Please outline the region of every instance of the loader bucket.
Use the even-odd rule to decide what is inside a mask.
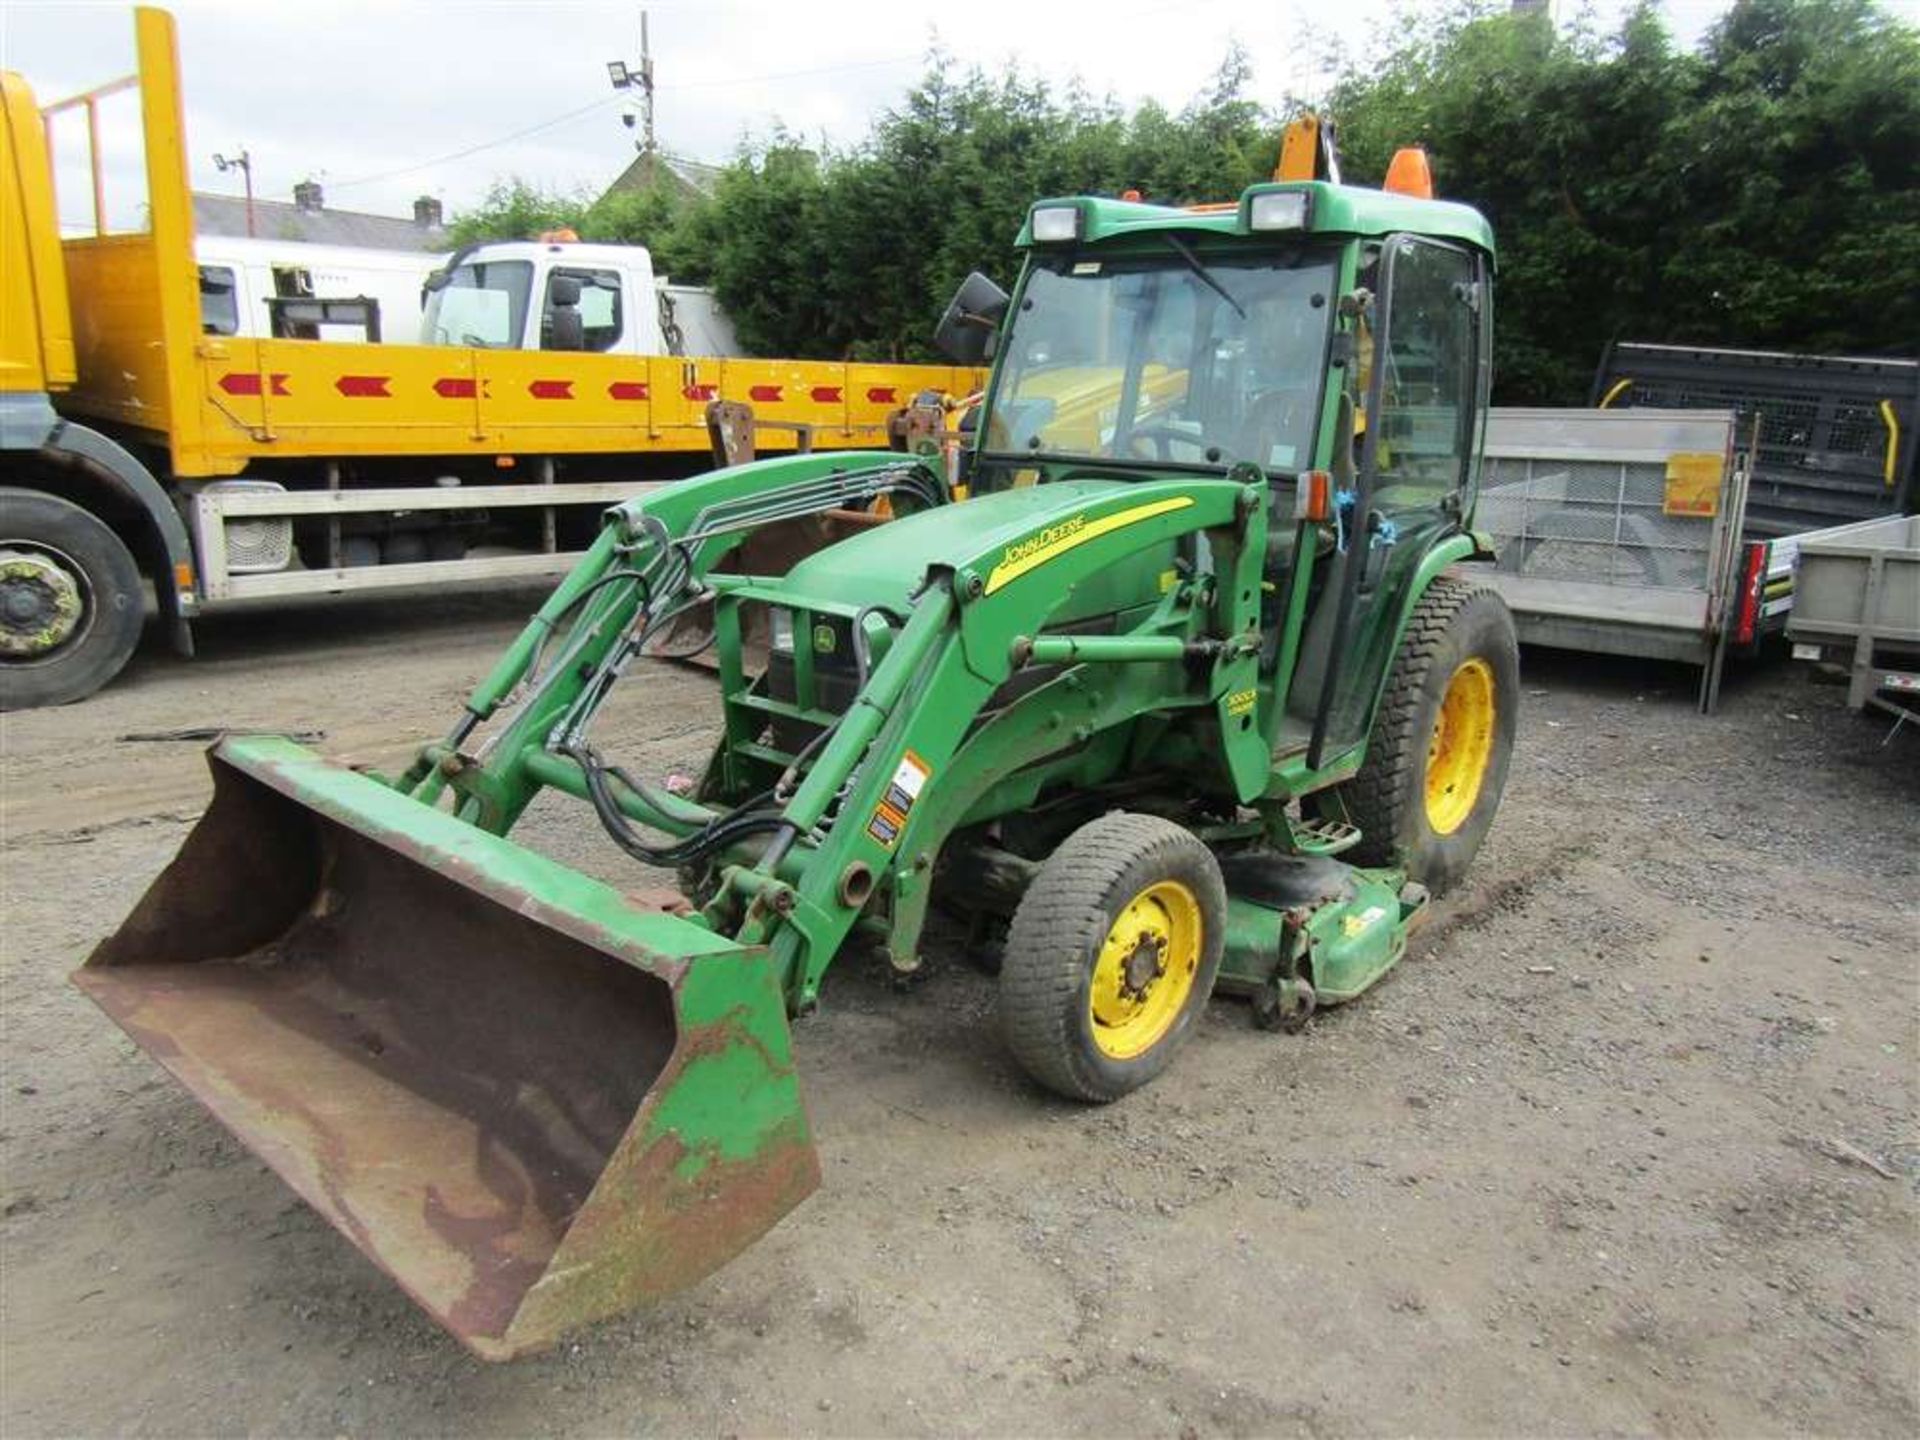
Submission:
[[[820,1175],[793,1069],[782,987],[764,949],[742,947],[685,919],[634,908],[609,887],[274,737],[228,738],[209,752],[215,798],[179,853],[120,928],[75,972],[75,983],[252,1150],[446,1328],[482,1358],[503,1359],[551,1344],[562,1332],[692,1284],[748,1246],[816,1187]]]

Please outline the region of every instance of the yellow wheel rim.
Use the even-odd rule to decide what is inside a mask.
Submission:
[[[1193,991],[1203,947],[1203,921],[1198,899],[1188,887],[1176,881],[1161,881],[1138,892],[1119,913],[1099,951],[1088,996],[1094,1042],[1103,1054],[1118,1061],[1137,1058],[1164,1038],[1182,1014]]]
[[[1492,754],[1497,711],[1495,680],[1490,666],[1483,659],[1471,658],[1462,663],[1451,676],[1436,716],[1429,745],[1425,774],[1425,808],[1430,829],[1444,836],[1458,830],[1475,808]]]

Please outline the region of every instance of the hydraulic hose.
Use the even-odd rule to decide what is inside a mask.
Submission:
[[[719,818],[698,833],[682,841],[664,846],[649,845],[620,809],[612,793],[609,779],[618,781],[646,799],[649,792],[624,771],[604,765],[585,744],[567,744],[561,751],[580,766],[590,801],[607,834],[628,854],[646,864],[669,867],[687,864],[751,836],[776,831],[788,826],[780,811],[739,809]]]

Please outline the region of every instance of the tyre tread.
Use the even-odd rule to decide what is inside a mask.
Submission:
[[[70,651],[46,663],[20,664],[0,662],[0,713],[70,703],[91,695],[119,673],[138,645],[144,622],[140,565],[120,537],[93,512],[61,496],[33,488],[0,486],[0,539],[9,530],[22,542],[58,545],[86,568],[95,611],[93,630]]]
[[[1460,612],[1480,596],[1494,594],[1490,587],[1456,575],[1442,574],[1434,579],[1414,607],[1388,679],[1361,768],[1344,790],[1349,812],[1363,835],[1351,854],[1359,864],[1386,865],[1394,863],[1399,821],[1426,737],[1413,734],[1429,672]]]
[[[1189,832],[1169,821],[1150,815],[1115,812],[1078,829],[1061,844],[1020,902],[1009,930],[1000,984],[1000,1010],[1004,1039],[1020,1065],[1035,1079],[1060,1094],[1090,1102],[1112,1101],[1122,1094],[1079,1063],[1078,1036],[1071,1030],[1085,969],[1085,946],[1105,935],[1110,925],[1103,903],[1124,871],[1165,851],[1176,852],[1195,842]],[[1204,995],[1189,1003],[1204,1004]]]

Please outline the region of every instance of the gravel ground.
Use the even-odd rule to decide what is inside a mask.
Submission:
[[[1260,1034],[1224,999],[1163,1081],[1111,1108],[1055,1102],[1019,1076],[994,1033],[992,981],[946,944],[904,993],[866,959],[843,959],[795,1040],[826,1176],[820,1191],[733,1266],[663,1306],[585,1332],[550,1356],[492,1368],[468,1358],[65,983],[172,854],[207,795],[196,745],[124,737],[208,725],[314,730],[329,754],[388,763],[445,723],[536,598],[515,594],[293,608],[208,622],[193,665],[148,650],[116,687],[82,706],[0,719],[4,852],[0,965],[0,1434],[1277,1434],[1920,1434],[1920,1086],[1920,737],[1845,713],[1838,693],[1777,662],[1735,674],[1716,718],[1695,715],[1688,672],[1543,653],[1525,657],[1525,708],[1508,796],[1488,846],[1394,977],[1295,1038]],[[713,683],[701,673],[658,666],[622,702],[632,755],[656,773],[697,765],[707,745]],[[544,800],[519,832],[528,843],[620,884],[634,876],[579,805]]]

